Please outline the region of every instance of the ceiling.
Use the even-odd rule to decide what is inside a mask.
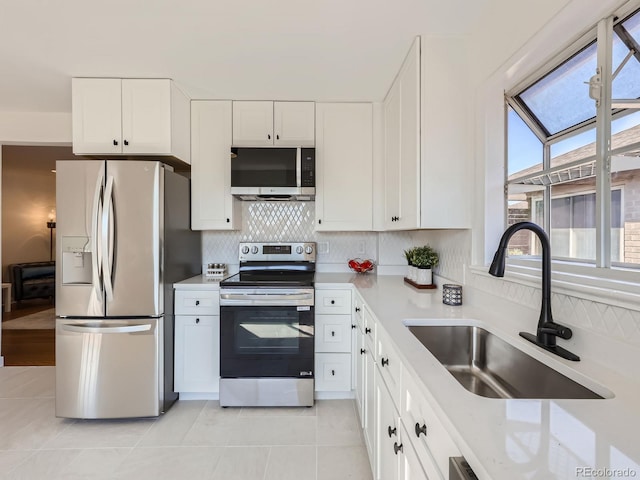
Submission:
[[[343,101],[377,101],[383,98],[415,36],[419,34],[441,34],[464,33],[471,31],[489,0],[154,0],[64,0],[2,1],[0,20],[0,112],[69,112],[71,108],[71,78],[75,76],[172,78],[190,98]]]

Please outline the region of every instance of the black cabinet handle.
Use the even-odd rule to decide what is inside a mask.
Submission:
[[[279,135],[276,135],[276,139],[279,140]]]
[[[355,329],[356,327],[355,323],[354,325],[353,323],[351,326],[352,329]]]
[[[388,435],[390,438],[394,435],[396,435],[397,429],[397,427],[395,428],[390,427],[392,426],[388,426]]]
[[[200,320],[199,318],[196,318],[196,324],[199,324]]]
[[[268,135],[268,139],[271,139],[271,135],[269,133]]]
[[[321,218],[320,220],[319,218],[318,223],[321,224],[322,222]]]
[[[226,223],[230,223],[230,219],[228,218],[226,218]]]
[[[113,141],[113,145],[116,146],[118,145],[118,141],[114,139]]]
[[[397,456],[398,452],[404,451],[403,450],[403,446],[402,444],[398,445],[397,442],[394,442],[394,452]]]
[[[197,301],[196,299],[195,304],[197,307],[200,303],[200,301],[198,300]]]
[[[359,307],[355,307],[355,312],[360,312],[360,308]]]
[[[367,334],[371,333],[371,329],[369,328],[365,328],[365,334]]]
[[[381,364],[383,368],[384,366],[389,364],[389,360],[388,358],[386,359],[383,357],[381,360]]]
[[[335,331],[332,331],[331,334],[332,337],[335,337]]]
[[[335,300],[331,300],[330,302],[332,306],[333,305],[335,304]]]
[[[129,144],[128,140],[124,140],[124,145],[126,146],[130,145]]]
[[[360,349],[360,354],[362,355],[366,353],[366,350],[364,349]]]
[[[420,437],[420,434],[424,434],[426,437],[427,433],[427,429],[426,424],[423,424],[421,427],[419,423],[416,423],[415,426],[415,433],[418,438]]]
[[[335,376],[335,370],[331,370],[331,375],[334,376]]]

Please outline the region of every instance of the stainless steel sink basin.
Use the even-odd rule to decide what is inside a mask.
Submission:
[[[477,326],[421,326],[407,326],[411,332],[439,361],[464,388],[477,395],[492,398],[581,399],[600,399],[604,398],[516,348],[500,338]]]

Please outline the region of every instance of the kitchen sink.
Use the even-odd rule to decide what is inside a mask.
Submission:
[[[604,397],[583,386],[511,345],[497,336],[478,326],[464,325],[457,326],[443,325],[413,325],[405,323],[410,331],[436,358],[463,387],[477,395],[490,398],[572,399],[603,399]]]

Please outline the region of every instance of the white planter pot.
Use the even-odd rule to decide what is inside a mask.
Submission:
[[[415,282],[416,280],[417,282],[417,267],[413,266],[409,266],[408,277],[411,280]]]
[[[421,285],[431,285],[432,283],[432,269],[430,268],[417,268],[417,274],[416,283],[417,283]]]

